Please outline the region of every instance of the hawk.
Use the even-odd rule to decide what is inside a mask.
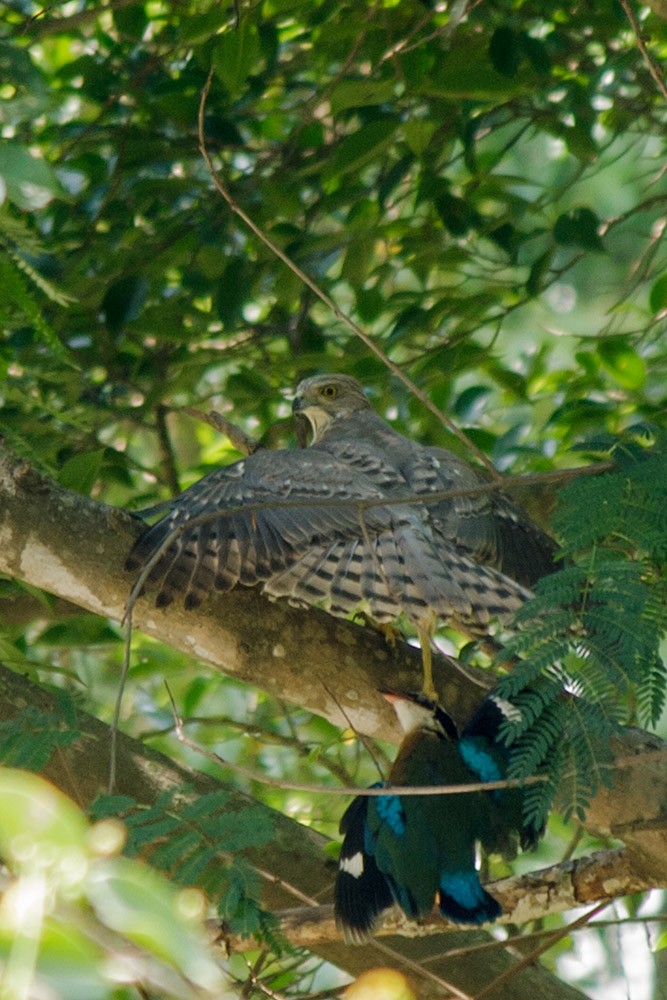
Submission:
[[[148,568],[145,583],[158,585],[156,603],[163,607],[182,594],[186,607],[196,607],[211,591],[261,583],[269,597],[285,597],[300,605],[322,604],[333,614],[345,615],[365,604],[372,619],[380,623],[393,622],[403,612],[416,629],[423,649],[425,693],[434,698],[429,643],[438,619],[446,620],[468,635],[480,636],[493,618],[505,622],[523,603],[537,579],[554,569],[555,544],[516,504],[494,491],[441,499],[433,494],[479,488],[486,480],[459,457],[442,448],[423,446],[395,432],[372,408],[358,381],[336,373],[304,379],[297,388],[292,408],[299,422],[307,421],[312,437],[311,447],[299,450],[260,450],[231,465],[216,469],[168,503],[168,513],[141,536],[127,561],[128,569]]]

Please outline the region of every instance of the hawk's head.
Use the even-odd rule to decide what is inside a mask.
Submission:
[[[316,442],[333,422],[346,417],[357,411],[370,408],[370,404],[363,391],[361,384],[349,376],[337,374],[310,377],[303,380],[298,385],[292,406],[293,411],[297,418],[297,435],[300,444],[305,444],[304,423],[309,424],[312,432],[312,443]]]

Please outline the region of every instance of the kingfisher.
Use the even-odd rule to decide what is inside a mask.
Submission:
[[[436,895],[441,915],[455,922],[478,925],[496,920],[503,911],[497,900],[482,886],[475,862],[479,843],[488,851],[512,856],[518,841],[524,849],[535,846],[545,829],[523,819],[523,791],[522,787],[445,795],[405,796],[395,793],[355,798],[341,819],[340,831],[344,836],[335,888],[335,921],[349,943],[367,942],[382,912],[396,903],[411,920],[432,912]],[[460,734],[452,718],[440,705],[423,694],[400,694],[383,691],[397,715],[405,736],[386,780],[370,787],[455,785],[497,781],[506,778],[510,751],[498,738],[503,719],[516,717],[520,709],[492,693],[485,698]]]

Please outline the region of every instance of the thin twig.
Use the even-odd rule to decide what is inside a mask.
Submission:
[[[273,499],[219,508],[189,519],[183,527],[191,528],[241,512],[253,514],[266,509],[315,508],[326,507],[344,509],[353,508],[362,513],[377,507],[407,506],[416,504],[428,506],[441,501],[479,496],[499,490],[498,483],[489,481],[470,487],[430,492],[426,494],[410,494],[359,499],[354,497],[304,498]],[[550,482],[567,482],[580,476],[597,475],[615,468],[614,462],[603,462],[577,468],[538,473],[531,473],[510,477],[502,483],[502,493]],[[169,545],[181,532],[180,528],[174,530],[169,537]],[[164,552],[167,543],[159,551]]]
[[[521,788],[527,785],[550,781],[547,775],[534,775],[519,779],[508,779],[490,782],[474,782],[451,785],[431,785],[425,786],[391,785],[382,788],[330,787],[315,783],[302,783],[270,778],[240,764],[229,761],[213,751],[209,751],[185,735],[183,719],[179,714],[169,686],[165,683],[174,718],[174,732],[181,743],[206,758],[254,782],[278,789],[339,796],[375,797],[392,795],[411,796],[452,795],[511,788]],[[621,767],[630,767],[639,764],[645,765],[647,759],[667,758],[667,749],[621,758],[606,766],[611,770]]]
[[[371,745],[371,740],[355,728],[349,717],[348,713],[335,694],[326,684],[322,683],[323,688],[334,702],[345,719],[348,726],[355,735],[356,739],[360,741],[370,757],[378,773],[379,779],[384,781],[385,777],[376,752],[376,748]]]
[[[609,906],[613,900],[608,900],[599,904],[571,924],[566,925],[553,935],[551,939],[531,952],[515,965],[499,976],[491,983],[486,986],[475,995],[474,1000],[480,1000],[480,998],[496,991],[498,987],[504,985],[525,968],[531,965],[543,954],[568,935],[574,930],[586,924],[597,914]]]
[[[166,483],[172,495],[176,495],[182,491],[178,478],[175,456],[166,421],[168,409],[164,404],[159,404],[156,408],[156,431],[159,444],[160,462]]]
[[[209,751],[185,734],[183,721],[178,712],[169,686],[165,683],[174,716],[174,732],[181,743],[197,753],[243,777],[263,785],[284,790],[305,792],[309,794],[331,794],[335,796],[355,796],[370,797],[394,795],[422,796],[454,794],[520,787],[526,784],[541,783],[549,780],[547,776],[539,775],[529,777],[525,779],[509,779],[493,782],[480,782],[454,785],[424,786],[385,786],[384,788],[330,787],[315,783],[301,783],[272,778],[262,775],[243,765],[229,761],[213,751]]]
[[[629,0],[621,0],[621,4],[630,23],[635,34],[637,45],[647,66],[648,70],[664,99],[667,100],[667,86],[658,65],[649,51],[644,38],[641,26]]]
[[[344,508],[354,507],[359,513],[380,506],[406,505],[413,503],[425,504],[427,498],[423,495],[385,497],[361,500],[356,498],[331,498],[327,499],[309,498],[265,501],[215,509],[190,518],[185,522],[174,527],[165,537],[161,544],[144,564],[129,594],[121,624],[123,625],[141,593],[151,571],[171,545],[184,531],[207,524],[242,511],[246,514],[254,514],[265,509],[311,508],[315,507]],[[614,467],[611,461],[583,468],[525,475],[510,478],[502,484],[505,492],[534,483],[555,480],[565,481],[583,475],[598,474]],[[475,496],[496,490],[498,486],[491,481],[466,489],[438,491],[428,494],[428,504],[457,497]]]
[[[55,34],[71,32],[72,30],[98,18],[102,11],[98,6],[92,6],[79,11],[68,17],[59,18],[55,17],[48,20],[41,20],[42,16],[47,12],[59,6],[59,4],[55,3],[41,9],[25,20],[20,33],[39,38]],[[113,0],[102,9],[105,13],[109,11],[120,10],[135,3],[137,0]]]
[[[123,660],[114,707],[114,711],[110,729],[110,755],[108,789],[108,794],[112,794],[115,786],[117,763],[117,737],[124,689],[129,671],[131,655],[132,625],[132,607],[128,607],[125,613],[123,621],[126,630],[125,636]]]
[[[181,407],[179,412],[183,412],[207,424],[228,438],[234,448],[245,455],[249,455],[261,448],[260,443],[254,439],[239,427],[214,410],[205,413],[193,407]]]

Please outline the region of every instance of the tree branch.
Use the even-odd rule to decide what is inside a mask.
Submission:
[[[377,691],[390,678],[393,685],[417,689],[422,681],[420,651],[403,642],[392,648],[376,631],[313,609],[294,609],[285,602],[271,602],[254,590],[241,587],[225,595],[213,595],[195,613],[175,604],[166,609],[156,609],[150,596],[138,599],[132,614],[135,627],[231,675],[324,716],[339,726],[351,725],[364,734],[400,737],[394,713]],[[61,597],[89,611],[120,622],[134,577],[124,571],[124,560],[144,526],[138,518],[73,493],[37,473],[0,443],[0,572]],[[440,693],[454,717],[467,718],[490,681],[485,672],[467,668],[465,676],[454,660],[440,655],[434,664]],[[478,689],[468,678],[479,678]]]
[[[571,909],[655,888],[651,882],[634,871],[631,855],[625,849],[611,849],[598,852],[591,856],[558,864],[526,875],[507,878],[486,885],[503,907],[504,912],[497,924],[522,924]],[[341,941],[342,934],[335,925],[332,905],[301,907],[277,913],[280,932],[292,946],[312,949],[326,941]],[[461,926],[445,920],[436,912],[418,922],[409,920],[396,908],[388,912],[375,937],[401,936],[409,938],[426,937],[445,932],[457,932]],[[258,947],[258,942],[241,936],[227,935],[224,940],[228,951],[245,951]],[[211,923],[212,932],[218,926]]]

